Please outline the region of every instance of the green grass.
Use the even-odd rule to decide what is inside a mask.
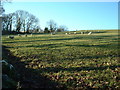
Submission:
[[[8,51],[9,49],[13,55],[22,59],[20,61],[26,63],[26,68],[30,68],[34,69],[42,75],[47,77],[54,81],[64,85],[69,89],[77,89],[98,88],[120,88],[120,64],[118,50],[120,50],[118,44],[119,40],[118,39],[118,32],[114,30],[102,30],[99,32],[94,30],[92,35],[83,34],[83,35],[79,34],[74,35],[74,34],[69,35],[65,35],[63,32],[59,34],[53,35],[52,36],[48,34],[36,35],[25,37],[23,36],[21,37],[15,36],[15,39],[10,39],[5,36],[4,35],[2,39],[3,41],[2,45],[7,46]],[[80,33],[80,31],[77,31],[77,33]]]

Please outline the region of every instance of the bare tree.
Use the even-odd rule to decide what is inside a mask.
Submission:
[[[8,31],[10,31],[11,33],[12,29],[13,19],[14,13],[10,13],[10,14],[4,16],[3,19],[3,30]]]
[[[53,20],[49,20],[51,21],[47,22],[48,25],[51,33],[56,31],[57,27],[57,25]]]
[[[67,31],[66,30],[68,29],[65,25],[61,25],[57,28],[57,32]]]
[[[23,31],[29,33],[29,31],[35,29],[35,27],[38,26],[38,22],[39,22],[38,18],[37,18],[33,15],[27,12],[28,11],[19,10],[15,12],[15,23],[16,31],[21,32],[19,31]],[[37,28],[38,28],[39,27],[37,27]]]
[[[34,15],[30,14],[29,14],[26,24],[26,31],[28,34],[30,29],[31,30],[35,29],[36,26],[39,26],[37,25],[39,21],[38,18],[37,19]]]
[[[8,15],[4,15],[6,16],[2,19],[3,21],[3,31],[8,31],[9,22],[8,19]]]
[[[20,32],[20,29],[21,31],[23,26],[24,29],[24,33],[25,31],[25,19],[28,17],[26,16],[30,14],[29,13],[25,11],[21,10],[19,10],[15,12],[14,24],[16,28],[16,31],[19,32]]]
[[[6,28],[7,31],[11,31],[12,27],[12,14],[9,14],[9,17],[8,15],[4,15],[5,9],[3,8],[3,4],[6,2],[10,2],[10,0],[0,0],[0,19],[1,17],[0,22],[0,28],[2,32],[4,28],[4,31]]]
[[[37,18],[33,15],[27,12],[28,11],[19,10],[15,12],[10,14],[5,15],[5,17],[3,19],[3,27],[4,31],[8,31],[9,32],[10,31],[11,32],[13,28],[16,32],[20,33],[18,32],[24,31],[25,34],[25,32],[29,33],[32,29],[33,32],[34,30],[39,31],[40,29],[39,25],[38,24],[39,21],[38,18]]]

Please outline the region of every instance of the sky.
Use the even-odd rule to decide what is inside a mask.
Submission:
[[[24,2],[29,2],[27,1],[32,2],[118,2],[120,0],[13,0],[11,1]]]
[[[47,26],[47,22],[50,20],[54,20],[54,22],[56,22],[58,26],[63,25],[67,26],[69,31],[70,29],[71,31],[76,30],[88,30],[112,29],[118,29],[118,2],[14,2],[10,3],[5,3],[4,6],[5,12],[6,14],[15,12],[15,11],[19,10],[23,10],[27,11],[32,14],[39,18],[40,23],[39,24],[42,29],[43,29]]]

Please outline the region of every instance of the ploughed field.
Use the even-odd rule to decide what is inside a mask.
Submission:
[[[119,47],[118,43],[120,42],[118,38],[118,31],[114,30],[104,30],[102,31],[91,31],[94,32],[90,35],[86,34],[88,33],[82,34],[81,35],[79,30],[76,34],[74,34],[66,35],[64,31],[64,33],[58,33],[54,35],[46,34],[38,34],[28,35],[26,38],[23,34],[20,38],[20,36],[14,35],[15,38],[13,39],[8,38],[7,36],[3,36],[2,39],[2,45],[6,46],[6,50],[10,50],[11,54],[17,57],[18,58],[20,58],[20,62],[24,63],[26,68],[33,70],[42,76],[43,76],[50,79],[51,81],[59,83],[59,85],[66,87],[64,88],[73,89],[78,89],[99,88],[111,88],[115,89],[116,88],[120,88],[120,63],[119,58],[120,56],[118,52],[120,50]],[[10,61],[14,61],[18,59],[14,59]]]

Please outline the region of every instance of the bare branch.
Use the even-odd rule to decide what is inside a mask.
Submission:
[[[0,0],[0,5],[2,5],[7,2],[8,3],[9,3],[13,0]]]

